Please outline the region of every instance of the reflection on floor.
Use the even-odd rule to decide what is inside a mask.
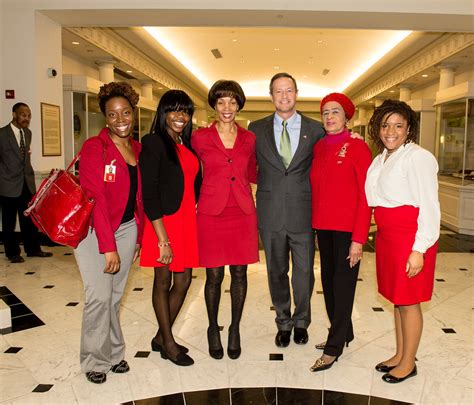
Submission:
[[[291,344],[286,348],[278,348],[273,344],[276,331],[268,289],[263,254],[260,263],[249,267],[249,291],[242,322],[242,356],[237,360],[214,360],[208,356],[206,334],[207,318],[203,294],[205,275],[203,269],[196,269],[188,297],[173,330],[178,341],[188,347],[196,364],[190,367],[178,367],[151,351],[150,341],[156,330],[156,322],[151,304],[152,269],[135,267],[131,273],[122,308],[122,325],[127,344],[127,358],[132,370],[124,375],[109,373],[107,383],[98,386],[87,382],[78,365],[81,317],[84,299],[81,280],[70,249],[64,247],[44,248],[54,252],[53,258],[26,258],[25,263],[11,264],[0,254],[0,296],[12,308],[14,322],[13,329],[0,336],[0,402],[10,404],[88,404],[93,403],[182,404],[386,404],[411,403],[434,404],[474,404],[473,344],[474,270],[473,240],[444,230],[440,243],[433,301],[423,305],[425,320],[424,332],[418,355],[418,376],[398,385],[385,384],[373,367],[378,362],[390,356],[394,348],[392,306],[376,293],[374,253],[365,253],[361,268],[353,316],[356,338],[333,367],[325,372],[311,373],[309,368],[320,353],[313,345],[325,340],[328,326],[319,276],[319,259],[315,261],[316,284],[312,302],[313,321],[309,328],[310,340],[306,345]],[[222,327],[222,341],[226,342],[230,316],[229,277],[227,273],[224,281],[219,322]]]

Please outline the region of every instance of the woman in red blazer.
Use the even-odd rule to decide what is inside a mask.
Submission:
[[[197,223],[200,265],[206,268],[205,298],[209,321],[208,336],[209,352],[212,358],[219,359],[223,357],[223,352],[217,318],[225,265],[229,265],[231,277],[232,320],[229,329],[227,353],[230,358],[235,359],[239,357],[241,352],[239,326],[247,291],[247,265],[258,261],[257,217],[250,184],[256,182],[255,134],[236,125],[235,121],[238,111],[244,107],[245,96],[239,84],[234,81],[220,80],[213,85],[208,94],[209,105],[215,109],[217,121],[208,128],[199,129],[193,133],[191,143],[203,166],[203,181],[198,202]]]
[[[83,281],[86,294],[83,314],[80,359],[82,369],[89,381],[98,384],[106,382],[106,372],[123,373],[129,371],[128,363],[124,360],[125,344],[119,321],[120,302],[126,285],[130,268],[139,253],[143,230],[143,207],[141,193],[141,178],[138,163],[140,144],[132,139],[134,113],[139,96],[128,83],[111,82],[101,87],[99,94],[99,104],[107,125],[97,136],[87,140],[82,147],[80,165],[80,183],[87,195],[96,201],[92,214],[92,225],[87,237],[81,242],[75,251],[75,255]]]

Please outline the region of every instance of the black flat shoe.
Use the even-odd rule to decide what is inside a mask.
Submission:
[[[296,328],[295,326],[294,330],[294,334],[293,339],[296,344],[306,344],[308,341],[308,334],[306,329],[304,328]]]
[[[42,258],[49,257],[53,256],[53,253],[49,252],[45,252],[40,250],[40,251],[35,252],[31,253],[27,253],[27,257],[38,257]]]
[[[114,365],[111,367],[111,371],[115,373],[119,373],[119,374],[128,372],[130,369],[129,365],[128,365],[127,361],[123,360],[121,360],[118,364]]]
[[[155,341],[154,337],[151,342],[151,345],[152,351],[160,352],[163,350],[162,345]],[[176,343],[180,351],[184,353],[188,353],[189,351],[189,349],[188,348],[177,343]]]
[[[220,330],[208,327],[207,331],[208,345],[208,350],[211,357],[215,359],[222,359],[224,355],[224,352],[220,336]]]
[[[417,369],[416,364],[415,366],[411,372],[407,375],[403,377],[396,377],[389,373],[387,373],[382,376],[382,380],[388,383],[394,384],[402,382],[407,379],[413,377],[417,375]]]
[[[381,362],[382,363],[378,363],[375,367],[375,370],[379,372],[387,373],[389,372],[397,366],[388,366]]]
[[[105,382],[106,382],[106,374],[102,372],[99,372],[92,371],[85,373],[87,380],[95,384],[101,384]]]
[[[314,364],[310,369],[311,372],[314,372],[323,371],[331,368],[336,361],[337,363],[339,355],[330,363],[326,363],[322,358],[318,358]]]
[[[11,263],[22,263],[24,262],[24,258],[20,255],[17,255],[9,257],[8,258]]]
[[[281,347],[287,347],[289,344],[290,343],[291,331],[283,330],[279,330],[275,338],[275,342],[276,346]]]
[[[173,363],[179,366],[190,366],[194,364],[194,360],[188,355],[187,354],[180,351],[177,356],[176,359],[172,359],[165,350],[166,349],[162,348],[161,355],[162,359],[169,360]]]
[[[227,352],[229,358],[233,359],[237,359],[241,354],[240,338],[240,334],[238,329],[234,330],[229,327],[228,341],[228,345]],[[231,348],[232,345],[235,348]]]

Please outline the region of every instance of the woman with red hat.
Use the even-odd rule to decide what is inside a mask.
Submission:
[[[323,349],[323,354],[310,369],[314,372],[329,369],[343,352],[344,344],[348,345],[354,338],[351,316],[363,245],[367,239],[370,225],[371,209],[367,203],[364,188],[367,171],[372,159],[371,152],[363,140],[351,137],[347,124],[354,114],[355,106],[348,97],[341,93],[332,93],[323,98],[320,105],[323,124],[327,135],[314,146],[312,166],[310,176],[312,191],[312,227],[316,230],[321,262],[321,276],[327,313],[331,324],[326,342],[316,345],[316,349]]]

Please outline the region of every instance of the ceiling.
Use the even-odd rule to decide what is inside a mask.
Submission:
[[[441,38],[443,33],[426,33],[403,31],[342,29],[238,27],[155,27],[146,29],[142,27],[108,29],[115,35],[138,49],[146,56],[205,99],[209,88],[215,80],[226,78],[239,81],[249,99],[268,99],[268,81],[276,73],[285,71],[290,73],[297,79],[300,99],[316,100],[333,91],[357,92],[369,80],[385,74]],[[114,59],[110,54],[63,27],[63,49],[92,66],[104,59]],[[439,68],[432,66],[424,72],[418,73],[403,81],[414,88],[426,86],[439,80]],[[474,65],[474,47],[470,46],[446,61],[456,66],[457,71],[472,69]],[[149,80],[148,76],[115,58],[115,66],[126,75],[141,81]],[[381,93],[379,97],[399,97],[399,83]],[[162,83],[154,83],[154,92],[161,93],[167,89]],[[217,49],[222,56],[216,59],[212,51]]]

